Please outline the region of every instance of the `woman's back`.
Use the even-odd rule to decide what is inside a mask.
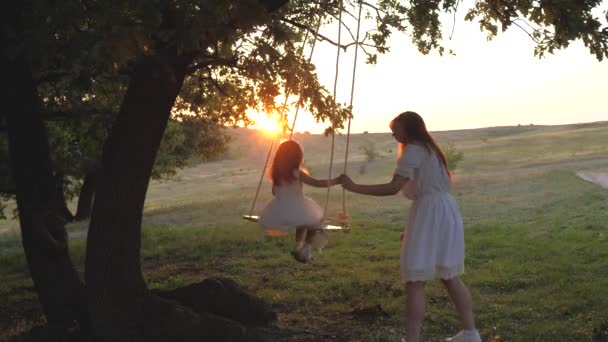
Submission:
[[[411,165],[416,165],[413,169],[413,175],[416,185],[416,193],[418,197],[433,193],[450,192],[451,188],[450,180],[447,172],[441,160],[431,146],[425,146],[421,143],[413,143],[408,145],[404,152],[403,158],[408,160],[400,160],[400,164],[406,162]]]

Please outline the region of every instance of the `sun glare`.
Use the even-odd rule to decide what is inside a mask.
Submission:
[[[250,127],[254,129],[258,129],[263,131],[270,135],[277,134],[281,128],[279,123],[275,117],[269,116],[265,113],[262,113],[254,111],[250,111],[247,115],[254,123]]]
[[[265,113],[251,109],[247,111],[247,116],[254,122],[249,128],[261,130],[272,136],[281,132],[283,128],[282,123],[278,119],[278,115],[268,115]],[[295,126],[295,133],[307,133],[318,134],[322,133],[327,126],[327,124],[322,122],[318,122],[307,112],[301,109]],[[293,125],[294,113],[287,113],[287,121],[289,125]]]

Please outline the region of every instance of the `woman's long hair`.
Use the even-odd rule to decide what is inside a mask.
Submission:
[[[390,125],[391,129],[394,129],[396,123],[399,122],[406,136],[408,143],[416,141],[424,143],[425,147],[429,148],[429,147],[433,148],[437,155],[438,155],[449,176],[450,174],[447,165],[447,161],[445,156],[438,145],[427,130],[426,126],[421,116],[415,112],[407,111],[400,114],[391,121]],[[400,154],[407,147],[407,143],[400,143]]]
[[[290,183],[296,180],[296,178],[293,171],[299,169],[303,160],[303,151],[299,144],[293,140],[289,140],[280,144],[274,157],[270,171],[270,177],[274,185],[280,185],[283,181]]]

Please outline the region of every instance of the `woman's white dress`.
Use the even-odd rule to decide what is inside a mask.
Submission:
[[[416,143],[410,143],[405,149],[399,159],[395,174],[413,179],[415,187],[415,197],[410,208],[400,255],[400,269],[403,282],[432,280],[437,278],[448,279],[464,273],[464,235],[462,218],[457,203],[450,193],[451,184],[447,173],[441,161],[432,148]]]
[[[313,200],[303,194],[302,183],[299,176],[301,171],[296,169],[294,173],[296,180],[290,183],[283,182],[280,184],[274,184],[274,197],[264,208],[261,212],[259,222],[264,229],[282,230],[286,231],[303,226],[311,227],[320,225],[323,214],[322,208]]]

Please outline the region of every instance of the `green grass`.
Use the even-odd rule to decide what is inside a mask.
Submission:
[[[605,170],[608,165],[600,156],[603,146],[608,146],[608,124],[581,126],[496,128],[471,132],[442,132],[439,137],[456,142],[457,149],[465,153],[460,169],[455,173],[453,192],[461,208],[465,222],[466,270],[463,279],[472,291],[479,328],[486,341],[608,341],[608,191],[579,179],[573,171],[592,167]],[[141,251],[145,276],[150,288],[174,288],[212,276],[228,276],[271,303],[279,315],[279,325],[292,331],[291,341],[398,341],[403,331],[405,295],[398,274],[399,237],[409,204],[402,196],[379,198],[351,195],[347,197],[353,228],[351,233],[331,233],[329,246],[309,265],[298,264],[289,256],[293,237],[265,238],[255,225],[241,220],[240,215],[249,209],[259,173],[255,159],[207,165],[188,175],[223,172],[222,182],[198,178],[152,184],[145,217]],[[0,237],[0,324],[0,338],[24,330],[42,320],[17,233],[7,233]],[[458,320],[443,288],[435,281],[427,285],[427,309],[424,326],[426,341],[438,341],[460,329]],[[388,181],[394,167],[393,155],[387,150],[381,160],[370,163],[364,175],[356,174],[362,153],[354,155],[350,168],[355,179],[362,182]],[[84,266],[84,238],[71,239],[71,255],[80,272]],[[354,145],[367,143],[362,139],[375,139],[380,149],[392,146],[388,135],[355,136]],[[312,154],[308,163],[319,178],[327,164],[323,155]],[[332,189],[329,209],[332,213],[340,209],[341,191]],[[355,310],[377,306],[389,315],[360,316]],[[311,136],[305,151],[322,151],[323,137]],[[323,206],[326,191],[306,188],[306,192]],[[259,198],[259,208],[272,196],[266,183]],[[564,146],[561,140],[579,141],[574,146]],[[80,224],[68,228],[75,231],[87,226]]]

